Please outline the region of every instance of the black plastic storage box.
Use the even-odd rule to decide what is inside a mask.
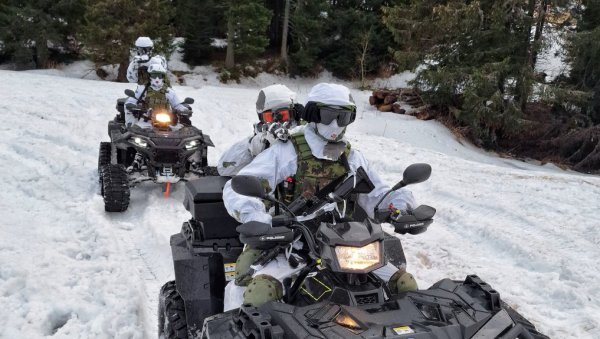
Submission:
[[[238,237],[236,227],[240,224],[234,218],[229,215],[223,203],[222,196],[223,188],[225,184],[230,178],[226,177],[208,176],[210,177],[203,177],[187,182],[185,188],[186,193],[184,200],[184,205],[187,210],[191,212],[193,220],[201,225],[203,239],[218,239]]]

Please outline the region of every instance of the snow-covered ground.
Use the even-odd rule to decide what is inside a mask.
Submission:
[[[102,198],[98,194],[96,166],[99,142],[108,140],[106,124],[115,114],[115,100],[131,85],[0,70],[0,164],[0,338],[156,338],[157,297],[160,286],[173,277],[169,239],[189,216],[182,204],[184,184],[177,184],[169,199],[164,198],[159,185],[145,184],[132,190],[130,209],[122,214],[105,214]],[[455,139],[444,127],[433,121],[420,121],[411,117],[377,112],[367,104],[368,92],[353,91],[360,113],[348,133],[353,146],[361,150],[391,185],[401,178],[403,168],[414,162],[430,162],[434,171],[430,181],[411,188],[419,201],[438,208],[436,222],[423,235],[402,237],[409,265],[423,288],[445,277],[460,279],[475,272],[500,292],[503,298],[536,324],[539,330],[554,338],[600,338],[600,232],[600,178],[496,157]],[[208,81],[200,88],[175,86],[180,97],[195,97],[193,122],[214,140],[216,147],[208,152],[212,165],[226,148],[250,133],[255,119],[254,104],[259,87],[278,80],[265,76],[239,85],[227,86]],[[285,81],[304,98],[309,89],[309,81]]]

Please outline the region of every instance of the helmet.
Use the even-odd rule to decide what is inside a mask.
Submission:
[[[149,75],[150,85],[154,90],[160,90],[164,85],[164,78],[166,74],[166,70],[162,64],[158,63],[153,63],[148,66],[147,71]]]
[[[301,118],[308,122],[320,123],[327,125],[331,123],[335,120],[338,127],[345,127],[354,121],[356,116],[356,107],[350,91],[347,87],[341,85],[325,83],[321,83],[312,88],[308,96],[308,101],[306,104]]]
[[[153,44],[152,40],[148,37],[138,37],[135,42],[135,45],[137,50],[137,54],[140,55],[148,55],[152,53],[153,48]]]
[[[153,63],[148,66],[147,72],[152,75],[153,74],[162,74],[163,76],[165,75],[167,71],[166,70],[161,63]]]
[[[256,110],[260,121],[269,123],[275,121],[281,122],[293,120],[295,119],[293,106],[297,94],[284,85],[277,84],[275,85],[268,86],[260,90],[256,103]]]

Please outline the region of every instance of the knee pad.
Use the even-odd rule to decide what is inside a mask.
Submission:
[[[393,293],[400,293],[410,291],[414,291],[418,289],[417,283],[412,274],[407,272],[404,270],[399,270],[393,274],[388,283],[388,286]]]
[[[267,302],[281,299],[283,296],[283,287],[278,280],[271,276],[262,274],[264,275],[256,275],[248,285],[244,294],[244,303],[257,307]]]
[[[235,276],[235,284],[239,286],[247,286],[250,282],[252,280],[252,276],[250,274],[242,279],[241,276],[249,270],[251,265],[252,265],[261,252],[261,250],[246,248],[240,255],[236,261]]]

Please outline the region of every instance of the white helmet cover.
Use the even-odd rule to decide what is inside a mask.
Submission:
[[[284,85],[280,84],[276,84],[264,88],[260,90],[256,104],[256,109],[257,113],[261,113],[268,110],[285,107],[289,107],[296,99],[296,93],[294,92]]]
[[[136,41],[135,42],[135,46],[139,48],[144,48],[153,47],[153,43],[151,39],[148,37],[138,37]]]
[[[149,73],[159,73],[166,74],[167,71],[161,63],[156,63],[156,62],[149,65],[147,71]]]
[[[349,89],[345,86],[337,84],[324,83],[320,83],[312,87],[307,97],[307,101],[317,102],[328,105],[334,105],[345,106],[350,105],[355,106],[355,103],[353,99]]]

